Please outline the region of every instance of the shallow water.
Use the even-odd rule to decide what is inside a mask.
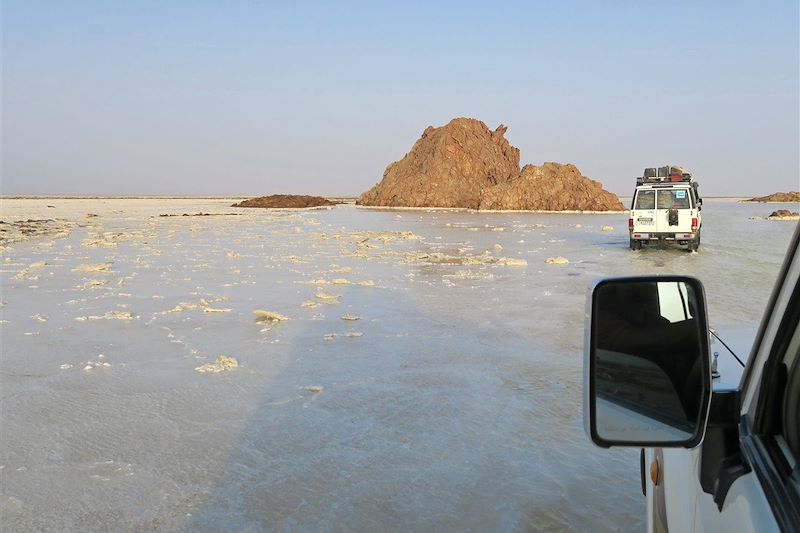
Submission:
[[[44,237],[11,246],[2,253],[2,313],[0,505],[4,530],[160,530],[642,530],[646,507],[639,486],[638,450],[605,451],[594,448],[583,434],[581,416],[582,337],[585,290],[591,279],[607,275],[674,273],[695,275],[705,283],[712,325],[755,324],[759,320],[796,223],[747,220],[783,206],[706,201],[701,252],[627,249],[627,215],[578,215],[361,210],[349,205],[329,210],[277,212],[228,208],[224,200],[3,200],[1,219],[60,218],[76,224],[68,236]],[[239,368],[216,375],[193,370],[222,355],[238,358]],[[255,309],[284,314],[287,322],[256,322]],[[236,215],[196,217],[158,215],[200,212]],[[494,262],[501,257],[527,260],[526,267]],[[567,257],[568,265],[545,265],[551,256]]]

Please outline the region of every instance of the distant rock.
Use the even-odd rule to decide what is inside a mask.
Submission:
[[[538,167],[527,164],[520,173],[519,151],[503,137],[507,129],[503,124],[492,132],[482,121],[468,118],[457,118],[440,128],[428,127],[406,156],[388,166],[381,181],[357,200],[359,205],[398,207],[444,207],[499,210],[532,210],[621,211],[625,209],[615,195],[602,189],[602,185],[583,176],[574,165],[547,163]]]
[[[277,208],[304,208],[336,205],[325,198],[316,196],[298,195],[273,195],[248,199],[232,205],[231,207]]]
[[[600,183],[583,176],[575,166],[570,164],[545,163],[541,166],[525,165],[518,177],[500,184],[485,191],[480,205],[480,209],[507,210],[587,211],[623,211],[624,207],[615,194],[605,191]]]
[[[800,213],[784,209],[781,209],[773,212],[766,218],[769,220],[800,220]]]
[[[800,192],[794,191],[788,192],[779,192],[765,196],[752,198],[748,200],[743,200],[746,202],[777,203],[795,203],[800,202]]]

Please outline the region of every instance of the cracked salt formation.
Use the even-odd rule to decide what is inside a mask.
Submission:
[[[60,219],[41,219],[39,220],[29,219],[8,222],[0,220],[0,251],[7,251],[11,249],[10,244],[21,243],[46,236],[51,236],[55,238],[63,238],[68,236],[71,231],[75,227],[75,223]],[[49,246],[46,244],[39,246]]]
[[[346,285],[351,283],[346,279],[340,278],[335,279],[331,280],[331,284],[338,285]]]
[[[239,368],[238,360],[232,357],[221,355],[212,363],[208,363],[195,368],[195,371],[202,373],[219,373]]]
[[[80,265],[72,270],[73,272],[90,273],[109,273],[113,263],[109,262],[105,263]]]
[[[278,322],[287,321],[288,317],[278,313],[261,310],[255,310],[252,312],[256,315],[255,322],[267,322],[274,323]]]
[[[105,288],[108,284],[107,280],[101,280],[96,279],[88,281],[83,285],[79,288],[90,290]]]
[[[302,388],[304,391],[316,394],[320,393],[324,391],[324,387],[322,386],[306,386]]]
[[[525,266],[528,264],[526,259],[502,257],[497,259],[497,261],[493,264],[508,266]]]
[[[337,302],[341,295],[325,293],[326,292],[317,292],[315,297],[327,303]]]
[[[451,274],[446,274],[441,277],[446,278],[469,280],[490,280],[494,278],[494,274],[487,272],[482,272],[480,271],[474,272],[470,270],[459,270]]]
[[[360,320],[361,317],[351,314],[345,314],[340,317],[340,319],[346,321],[355,321]]]
[[[15,279],[29,279],[33,280],[38,279],[38,276],[34,276],[33,273],[37,272],[44,268],[48,264],[44,261],[39,261],[31,264],[26,268],[19,272],[15,277]]]
[[[558,256],[556,257],[550,257],[545,260],[546,265],[547,264],[556,265],[565,265],[569,263],[569,260],[563,257]]]
[[[606,232],[613,232],[614,230],[613,226],[605,225],[603,227],[602,225],[601,231]]]
[[[132,320],[138,317],[134,317],[130,312],[113,311],[109,311],[102,315],[93,315],[76,317],[75,320],[80,321],[110,320]]]

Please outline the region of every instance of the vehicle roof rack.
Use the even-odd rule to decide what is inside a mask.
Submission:
[[[636,178],[636,186],[647,184],[668,183],[693,182],[692,174],[688,172],[682,167],[675,165],[667,165],[660,167],[653,167],[645,168],[642,176]]]

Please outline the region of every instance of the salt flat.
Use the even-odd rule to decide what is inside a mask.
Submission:
[[[610,453],[593,449],[581,428],[581,363],[585,289],[592,279],[607,275],[678,273],[698,276],[706,286],[712,324],[754,324],[759,320],[795,224],[748,220],[769,213],[775,206],[706,201],[702,250],[694,254],[671,250],[628,251],[626,214],[609,215],[363,210],[351,205],[322,210],[274,211],[229,208],[230,199],[3,199],[0,209],[2,221],[50,220],[2,244],[0,513],[8,530],[230,529],[485,530],[510,529],[641,530],[645,517],[636,450]],[[218,371],[195,370],[223,361]]]

